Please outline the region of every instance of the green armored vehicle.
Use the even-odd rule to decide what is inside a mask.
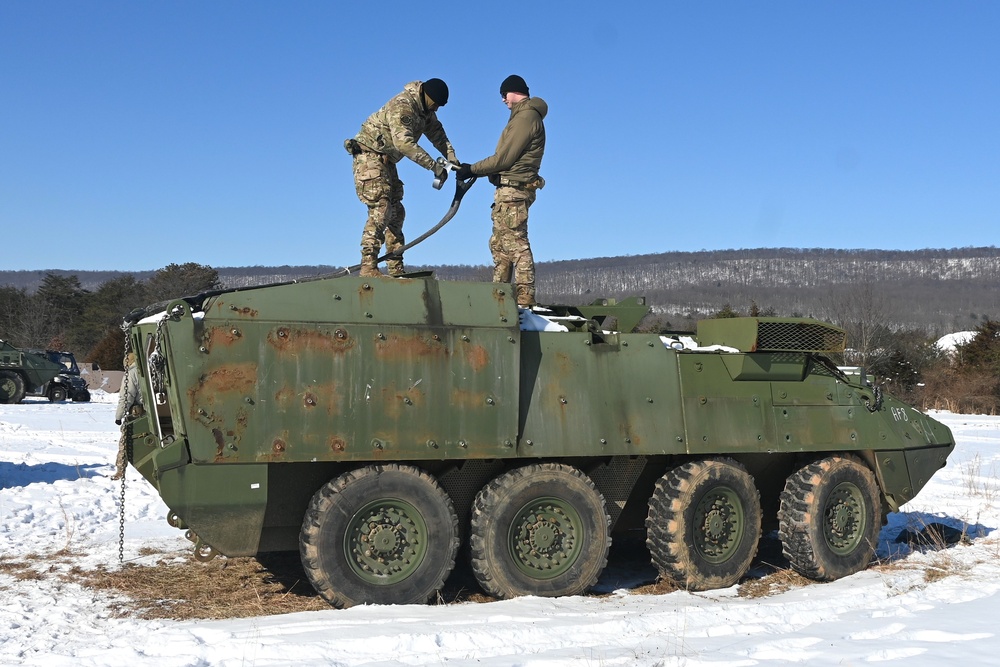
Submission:
[[[762,531],[777,530],[794,569],[816,580],[834,580],[867,567],[886,513],[898,510],[944,465],[955,444],[949,428],[872,387],[861,374],[846,375],[825,355],[845,348],[844,331],[814,320],[765,318],[709,319],[688,335],[628,334],[648,309],[642,299],[519,311],[510,284],[445,281],[416,274],[402,278],[334,278],[210,293],[174,301],[158,314],[131,317],[129,340],[135,363],[119,409],[130,463],[156,487],[170,510],[170,524],[187,530],[200,559],[298,550],[311,583],[333,605],[425,602],[442,587],[464,542],[478,583],[493,597],[579,595],[595,583],[605,566],[612,535],[642,532],[660,574],[690,591],[727,587],[741,580],[755,556]]]
[[[20,403],[27,394],[43,395],[46,390],[63,371],[63,366],[48,359],[17,348],[5,341],[0,340],[0,403],[13,404]]]

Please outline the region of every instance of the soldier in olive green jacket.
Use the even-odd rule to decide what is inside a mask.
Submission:
[[[401,248],[405,245],[402,227],[406,211],[402,205],[403,184],[398,175],[396,164],[405,157],[431,171],[443,182],[447,177],[447,170],[438,164],[417,142],[424,134],[449,163],[459,164],[454,150],[435,112],[447,103],[449,90],[441,79],[430,79],[424,82],[416,81],[407,84],[402,92],[390,100],[363,123],[356,137],[345,142],[345,147],[353,156],[353,173],[358,197],[368,208],[368,216],[361,240],[361,276],[380,276],[377,266],[378,254],[384,242],[387,253],[396,253],[386,261],[389,274],[396,276],[404,272]]]
[[[493,282],[511,282],[515,283],[517,304],[523,307],[535,306],[534,261],[527,235],[528,209],[535,200],[537,190],[543,187],[544,181],[539,175],[545,144],[545,131],[543,121],[548,108],[543,99],[530,97],[528,87],[521,76],[511,75],[502,82],[500,89],[501,98],[511,111],[508,122],[501,134],[494,155],[472,164],[463,163],[455,175],[463,180],[476,176],[487,176],[496,189],[492,211],[493,231],[489,242],[494,264]]]

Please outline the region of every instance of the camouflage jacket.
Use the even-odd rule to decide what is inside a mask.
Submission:
[[[454,149],[435,113],[426,109],[421,92],[422,81],[415,81],[407,84],[402,92],[394,97],[364,122],[355,140],[367,148],[385,155],[394,163],[398,163],[403,157],[407,157],[426,169],[433,170],[434,160],[417,142],[425,134],[435,148],[450,160],[457,162]]]
[[[502,132],[496,148],[495,154],[471,165],[472,173],[478,175],[496,175],[520,183],[527,183],[535,180],[538,176],[545,145],[545,131],[543,121],[548,109],[547,105],[541,98],[533,97],[518,102],[511,109],[511,113],[507,124]]]

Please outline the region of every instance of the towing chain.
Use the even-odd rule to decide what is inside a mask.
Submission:
[[[865,400],[865,406],[870,412],[874,413],[881,409],[883,402],[883,393],[879,385],[873,386],[874,404],[868,399]]]
[[[131,448],[132,424],[127,412],[122,418],[120,442],[116,463],[116,472],[112,479],[121,478],[119,509],[119,533],[118,554],[119,564],[123,564],[124,558],[125,512],[126,476],[128,459],[131,459]],[[122,329],[125,335],[124,352],[123,360],[125,371],[120,389],[120,396],[128,397],[129,367],[129,360],[131,349],[131,338],[129,334],[129,325],[123,322]]]

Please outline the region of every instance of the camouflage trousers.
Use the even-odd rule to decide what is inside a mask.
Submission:
[[[398,251],[405,243],[402,227],[405,216],[405,210],[402,203],[403,195],[403,184],[398,175],[395,163],[389,162],[380,154],[368,151],[362,151],[353,157],[353,171],[357,196],[368,208],[368,217],[362,234],[361,245],[362,262],[361,275],[366,276],[378,275],[377,258],[383,244],[389,253]],[[403,261],[401,256],[386,261],[389,275],[399,275],[404,273]]]
[[[493,229],[489,244],[494,263],[493,282],[513,282],[516,290],[516,298],[518,306],[530,306],[535,304],[535,274],[533,257],[527,234],[528,210],[536,197],[536,191],[508,186],[499,186],[496,190],[492,211]]]

